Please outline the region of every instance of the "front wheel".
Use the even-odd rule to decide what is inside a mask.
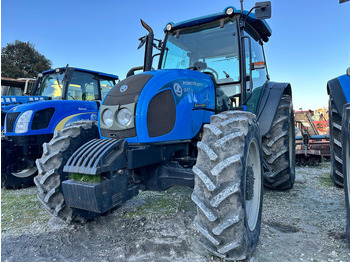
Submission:
[[[331,172],[330,176],[336,186],[340,187],[344,187],[344,180],[342,154],[342,144],[343,146],[342,139],[342,118],[336,107],[333,99],[330,95],[329,104],[329,108],[330,120],[329,124],[330,134],[330,142],[331,164]]]
[[[37,169],[34,160],[29,160],[31,159],[25,158],[21,159],[17,154],[16,150],[10,150],[11,146],[9,141],[5,139],[2,139],[1,144],[1,187],[8,189],[16,189],[29,187],[34,185],[33,179],[37,174]],[[15,166],[15,168],[12,167]]]
[[[38,169],[38,175],[33,179],[38,189],[38,194],[37,196],[39,200],[50,214],[59,218],[67,222],[75,221],[78,222],[83,222],[97,215],[97,213],[74,209],[66,205],[62,188],[62,182],[69,179],[69,174],[62,171],[68,159],[80,146],[93,139],[99,137],[97,126],[94,122],[78,122],[70,126],[65,128],[55,133],[53,138],[50,142],[43,145],[43,154],[41,158],[36,161]]]
[[[204,126],[203,139],[198,144],[198,155],[196,164],[193,168],[195,175],[195,184],[192,199],[197,206],[197,213],[194,223],[201,234],[200,242],[208,251],[217,256],[230,260],[241,260],[251,256],[257,245],[260,233],[263,191],[262,176],[263,172],[260,134],[255,115],[247,112],[227,111],[211,117],[211,124]]]
[[[343,170],[344,178],[345,198],[346,203],[347,223],[346,229],[347,233],[347,238],[350,243],[350,103],[344,106],[343,120],[342,125],[342,139],[343,149],[342,153],[343,157]]]

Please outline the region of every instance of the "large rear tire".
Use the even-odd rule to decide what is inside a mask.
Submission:
[[[279,105],[270,130],[267,135],[263,137],[262,143],[263,145],[263,155],[272,171],[269,174],[264,176],[264,185],[272,189],[283,190],[289,189],[293,187],[295,179],[295,138],[294,115],[291,95],[283,95]]]
[[[342,136],[343,152],[342,150],[343,158],[343,169],[344,179],[345,199],[346,203],[347,223],[346,227],[347,237],[347,238],[350,243],[350,103],[344,106],[343,116],[342,127]]]
[[[251,256],[257,245],[260,233],[263,190],[262,176],[263,172],[262,164],[261,141],[259,130],[255,115],[247,112],[227,111],[211,117],[211,123],[204,126],[203,138],[198,144],[198,155],[196,164],[193,168],[195,175],[195,184],[192,199],[197,206],[197,214],[194,220],[195,225],[201,234],[200,242],[206,250],[217,256],[230,260],[241,260]]]
[[[85,143],[95,138],[99,138],[97,126],[94,122],[78,122],[73,125],[63,129],[55,133],[53,139],[48,143],[44,143],[43,148],[43,154],[41,158],[36,161],[36,163],[38,170],[38,175],[33,179],[39,191],[37,197],[51,215],[55,216],[67,222],[83,222],[97,215],[97,213],[74,209],[66,205],[62,189],[62,182],[68,179],[68,173],[63,172],[63,168],[70,156],[81,146]]]
[[[331,163],[331,172],[330,176],[336,186],[340,187],[344,187],[344,181],[342,155],[342,118],[335,106],[335,104],[332,97],[330,95],[329,104],[329,108],[330,120],[329,124],[330,128],[330,141]]]

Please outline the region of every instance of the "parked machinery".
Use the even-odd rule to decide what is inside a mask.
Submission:
[[[296,128],[301,132],[296,137],[296,161],[299,165],[303,166],[308,165],[317,165],[323,161],[323,158],[330,158],[330,149],[329,136],[324,134],[320,134],[319,129],[315,125],[309,111],[295,111],[295,122]]]
[[[31,102],[42,101],[47,99],[47,97],[41,96],[33,96],[33,90],[35,83],[36,79],[32,78],[27,78],[13,79],[9,78],[1,77],[1,131],[3,136],[4,124],[6,113],[12,108],[18,105]]]
[[[97,121],[97,113],[100,102],[113,85],[117,84],[118,76],[88,70],[69,67],[64,67],[44,72],[38,76],[33,93],[37,97],[46,97],[49,101],[42,101],[14,106],[6,115],[5,122],[5,135],[1,142],[1,181],[2,187],[16,189],[20,187],[26,187],[34,184],[33,179],[37,174],[37,169],[35,165],[35,160],[41,156],[43,152],[42,145],[46,142],[50,141],[55,132],[74,122],[84,120]]]
[[[330,135],[331,157],[331,177],[334,182],[337,186],[344,187],[343,161],[343,157],[342,150],[343,145],[342,140],[342,128],[343,108],[345,104],[350,102],[350,68],[348,68],[347,73],[331,80],[327,84],[327,92],[329,96],[329,115]]]
[[[276,189],[291,189],[295,178],[295,146],[294,117],[292,105],[292,91],[289,83],[278,83],[270,81],[267,73],[263,45],[271,35],[271,30],[263,18],[269,18],[271,13],[271,2],[259,2],[249,12],[228,7],[222,12],[173,24],[166,24],[164,41],[154,39],[152,29],[142,20],[142,25],[149,31],[148,35],[140,39],[146,46],[143,73],[133,75],[134,68],[129,72],[130,76],[116,85],[104,99],[99,111],[99,137],[94,126],[74,126],[61,130],[49,143],[45,144],[43,156],[37,162],[39,174],[34,179],[39,191],[38,198],[50,213],[66,221],[83,221],[106,212],[138,194],[139,190],[164,190],[175,185],[195,187],[191,198],[197,206],[195,224],[202,236],[201,243],[211,253],[229,260],[239,260],[250,256],[258,243],[261,221],[263,185]],[[153,47],[160,49],[158,70],[152,70]],[[87,136],[93,131],[96,135],[94,140]]]

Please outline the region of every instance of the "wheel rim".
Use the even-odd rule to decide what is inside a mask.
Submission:
[[[255,139],[251,141],[249,146],[246,164],[246,168],[245,169],[247,173],[247,167],[252,167],[253,175],[254,179],[252,184],[253,188],[253,196],[251,200],[245,200],[245,204],[246,208],[245,208],[248,225],[249,229],[252,231],[255,229],[258,219],[260,211],[261,186],[261,166],[260,155],[258,143]]]
[[[293,163],[293,156],[294,152],[293,147],[293,133],[294,123],[289,123],[289,159],[290,167],[292,167]],[[291,117],[290,119],[292,119]]]
[[[37,171],[37,167],[35,165],[34,167],[30,167],[22,170],[18,172],[12,173],[13,176],[20,178],[26,178],[32,176]]]

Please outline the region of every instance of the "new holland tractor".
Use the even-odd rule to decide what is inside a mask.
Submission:
[[[97,113],[100,102],[113,85],[117,84],[118,76],[82,69],[69,67],[65,67],[43,72],[38,76],[33,93],[37,99],[44,97],[50,100],[23,104],[14,107],[7,112],[5,120],[5,135],[2,139],[1,144],[1,185],[5,188],[16,189],[20,187],[27,187],[34,184],[33,179],[37,174],[37,169],[34,161],[42,156],[43,151],[42,147],[43,143],[50,141],[56,131],[60,130],[74,122],[86,120],[93,121],[97,121]]]
[[[98,131],[95,125],[75,125],[57,132],[53,139],[44,146],[43,156],[37,160],[38,174],[34,179],[39,191],[38,198],[51,214],[66,221],[84,221],[107,212],[138,194],[139,190],[165,190],[173,186],[189,186],[194,188],[191,198],[198,207],[194,223],[201,234],[201,243],[212,254],[231,260],[243,259],[250,256],[258,242],[261,223],[263,184],[270,188],[284,190],[292,188],[295,177],[295,140],[291,85],[287,83],[277,83],[269,80],[262,43],[268,41],[271,31],[264,18],[269,18],[271,13],[271,2],[259,2],[248,12],[229,7],[218,13],[177,23],[166,24],[164,41],[154,39],[153,31],[145,22],[141,21],[148,34],[140,40],[145,44],[144,72],[133,76],[133,68],[127,78],[116,85],[105,97],[99,111]],[[153,47],[160,51],[158,69],[152,70]]]

